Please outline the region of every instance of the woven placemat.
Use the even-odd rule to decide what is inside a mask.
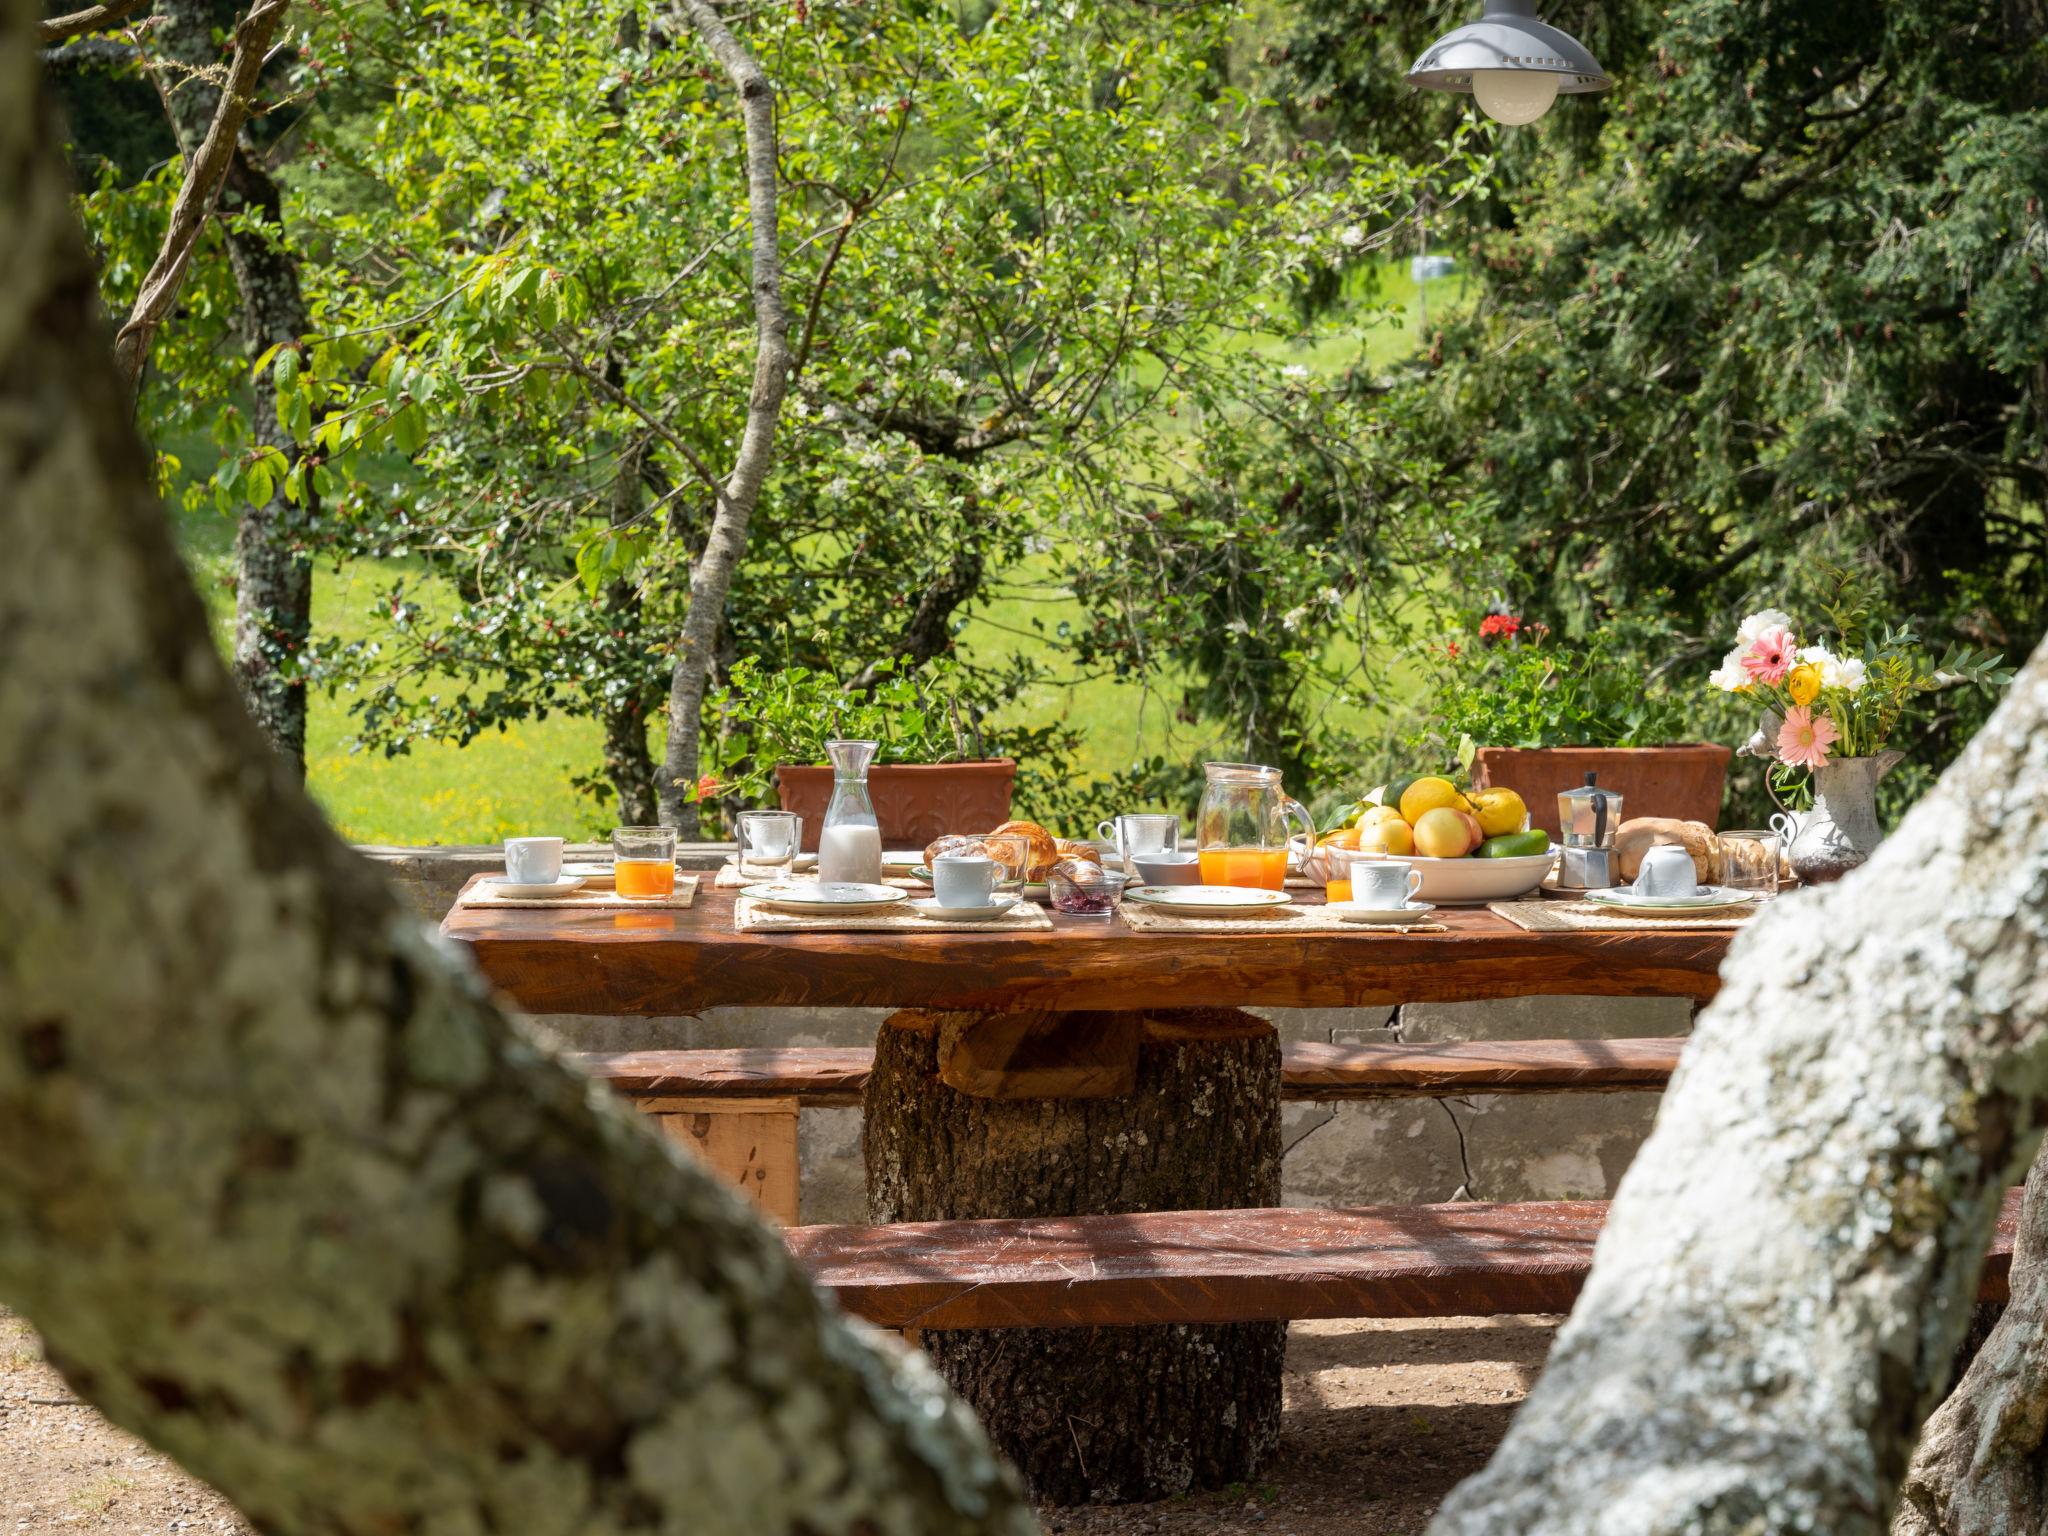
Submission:
[[[718,869],[714,883],[717,889],[740,889],[750,885],[769,883],[771,877],[762,875],[742,876],[736,864],[728,862]],[[881,883],[909,890],[922,890],[927,888],[926,883],[907,876],[897,875],[885,875]],[[814,881],[818,878],[814,869],[783,877],[774,877],[778,883],[784,880],[794,883]]]
[[[1001,917],[986,919],[946,919],[924,917],[904,903],[888,910],[849,915],[815,915],[767,906],[743,897],[735,902],[735,928],[737,932],[784,933],[883,932],[914,934],[926,932],[1014,932],[1050,931],[1054,925],[1046,911],[1031,901],[1019,901]]]
[[[1488,909],[1525,930],[1535,932],[1600,931],[1658,931],[1676,929],[1732,930],[1748,923],[1761,903],[1710,915],[1684,914],[1661,916],[1640,913],[1622,914],[1592,902],[1553,900],[1488,903]]]
[[[504,908],[565,908],[595,910],[633,910],[686,909],[692,906],[698,883],[698,876],[678,872],[673,895],[660,898],[641,898],[623,897],[610,887],[586,887],[556,896],[535,898],[505,897],[483,883],[473,884],[459,896],[458,901],[462,906]]]
[[[1364,936],[1447,932],[1447,926],[1439,922],[1425,921],[1405,925],[1346,922],[1319,906],[1295,905],[1269,908],[1256,913],[1233,917],[1186,917],[1158,910],[1145,904],[1125,901],[1116,910],[1130,929],[1139,932],[1191,932],[1269,935],[1278,931],[1295,932],[1341,933]]]

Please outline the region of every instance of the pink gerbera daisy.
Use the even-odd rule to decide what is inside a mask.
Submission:
[[[1829,758],[1828,750],[1838,739],[1837,727],[1826,713],[1813,714],[1808,707],[1795,707],[1787,712],[1777,739],[1778,755],[1786,764],[1816,769],[1827,765]]]
[[[1758,634],[1741,658],[1742,668],[1751,681],[1773,685],[1782,682],[1796,660],[1797,646],[1791,631],[1783,626],[1774,626]]]

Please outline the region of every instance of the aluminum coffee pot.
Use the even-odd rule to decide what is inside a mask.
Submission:
[[[1595,772],[1586,772],[1583,786],[1558,793],[1559,824],[1562,834],[1557,880],[1559,888],[1582,890],[1608,888],[1620,882],[1613,839],[1622,820],[1623,796],[1599,787]]]

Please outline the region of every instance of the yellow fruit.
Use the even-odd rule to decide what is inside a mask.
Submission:
[[[1377,805],[1369,808],[1359,821],[1358,826],[1362,828],[1386,821],[1400,821],[1407,825],[1397,808],[1389,805]]]
[[[1399,808],[1402,818],[1412,826],[1419,826],[1422,817],[1431,810],[1440,808],[1467,809],[1468,803],[1451,782],[1440,777],[1426,777],[1415,780],[1401,795]]]
[[[1468,854],[1478,848],[1484,841],[1486,835],[1476,815],[1466,810],[1460,810],[1456,812],[1466,824],[1470,835],[1470,844],[1467,850]]]
[[[1471,798],[1474,811],[1484,834],[1489,837],[1522,830],[1528,815],[1526,804],[1513,789],[1494,788],[1475,792]]]
[[[1325,847],[1351,851],[1356,851],[1360,846],[1361,828],[1348,826],[1325,834],[1318,839],[1318,847]]]
[[[1414,849],[1424,857],[1439,858],[1462,858],[1477,845],[1469,815],[1449,806],[1438,806],[1424,812],[1414,825]]]
[[[1415,852],[1415,840],[1412,828],[1396,814],[1379,819],[1361,830],[1359,849],[1364,852],[1378,852],[1399,857],[1409,856]]]

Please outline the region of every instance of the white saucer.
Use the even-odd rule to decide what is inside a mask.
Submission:
[[[908,892],[898,887],[874,884],[805,881],[761,884],[744,887],[741,894],[766,905],[796,911],[848,914],[882,910],[909,899]]]
[[[977,907],[944,907],[934,898],[915,898],[910,901],[911,908],[923,917],[941,921],[986,921],[1001,917],[1015,906],[1020,898],[1013,893],[996,893],[988,905]]]
[[[583,876],[564,873],[551,882],[531,883],[514,882],[504,874],[485,876],[483,882],[500,896],[515,899],[537,899],[564,894],[581,888],[586,882]]]
[[[1292,898],[1287,892],[1258,888],[1202,885],[1187,886],[1137,886],[1125,890],[1123,899],[1140,903],[1170,914],[1199,917],[1232,916],[1270,910],[1291,903]]]
[[[583,862],[572,862],[563,864],[563,875],[578,877],[588,885],[611,887],[614,883],[614,869],[611,863]]]
[[[1637,895],[1631,887],[1614,887],[1585,891],[1584,899],[1602,905],[1621,909],[1664,914],[1702,911],[1746,904],[1756,899],[1756,892],[1717,886],[1701,886],[1693,896],[1651,897]]]
[[[1400,907],[1387,909],[1371,907],[1355,901],[1327,903],[1324,910],[1343,921],[1362,924],[1399,925],[1413,922],[1435,909],[1435,903],[1412,900]]]

